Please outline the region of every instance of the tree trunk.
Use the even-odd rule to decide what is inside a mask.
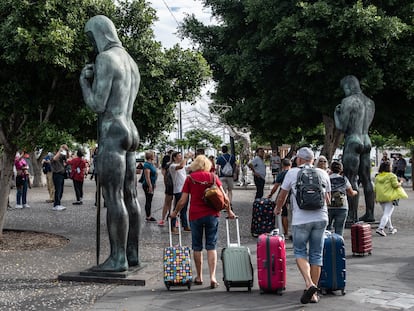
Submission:
[[[4,223],[5,223],[8,200],[10,192],[10,188],[12,179],[14,178],[13,169],[14,158],[15,154],[9,151],[4,151],[0,158],[0,240],[2,239]]]
[[[31,152],[30,156],[31,160],[32,167],[33,171],[33,182],[32,186],[35,187],[42,187],[42,173],[43,175],[42,169],[42,165],[41,163],[43,158],[43,154],[41,154],[37,159],[36,156],[36,152]]]
[[[333,118],[326,115],[323,115],[323,122],[325,126],[325,131],[324,144],[321,151],[321,155],[322,155],[326,156],[329,162],[331,162],[336,150],[342,141],[343,139],[343,133],[335,128],[334,120]]]

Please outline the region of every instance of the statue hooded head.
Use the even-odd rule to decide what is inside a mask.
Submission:
[[[115,46],[122,47],[122,44],[118,37],[115,27],[112,21],[107,17],[103,15],[96,15],[88,20],[85,26],[85,32],[93,45],[96,53],[99,53],[108,49]]]
[[[360,85],[358,80],[355,76],[351,75],[347,75],[349,76],[346,76],[341,80],[340,85],[343,89],[346,96],[349,96],[355,94],[361,93]]]

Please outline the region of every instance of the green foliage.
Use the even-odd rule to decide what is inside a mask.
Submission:
[[[181,30],[182,34],[199,44],[203,54],[212,68],[214,80],[218,82],[217,92],[214,96],[216,102],[229,104],[233,107],[225,116],[226,121],[235,125],[250,126],[254,137],[260,137],[264,140],[294,143],[306,136],[321,123],[323,115],[332,116],[334,108],[344,96],[339,86],[342,77],[352,74],[359,78],[364,93],[375,101],[377,109],[373,127],[384,134],[394,132],[403,139],[409,137],[413,131],[413,68],[414,60],[413,37],[414,3],[410,1],[356,1],[334,0],[306,1],[259,0],[203,0],[204,4],[210,7],[219,21],[218,25],[208,26],[201,24],[193,15],[187,18]],[[390,111],[396,111],[397,117]],[[393,114],[393,121],[388,117]]]
[[[177,140],[178,145],[196,150],[200,148],[207,148],[211,147],[217,149],[219,149],[220,144],[222,143],[220,136],[215,135],[206,130],[199,129],[196,129],[185,132],[185,140]]]
[[[174,112],[175,104],[180,101],[193,101],[208,77],[209,71],[207,64],[199,53],[181,49],[177,47],[164,51],[159,43],[154,40],[152,24],[156,17],[155,12],[145,0],[118,1],[116,7],[112,0],[76,0],[60,1],[56,0],[22,1],[5,0],[0,2],[0,40],[4,43],[0,49],[0,96],[2,104],[0,115],[0,144],[9,144],[12,150],[18,145],[41,145],[48,149],[54,147],[43,145],[49,142],[39,134],[46,129],[53,129],[63,140],[68,134],[80,142],[96,138],[96,115],[84,106],[78,81],[80,71],[86,62],[91,62],[94,58],[92,47],[84,33],[84,25],[90,17],[99,14],[105,14],[114,21],[123,44],[139,65],[141,76],[141,84],[139,94],[135,104],[134,116],[142,141],[155,141],[174,125]]]

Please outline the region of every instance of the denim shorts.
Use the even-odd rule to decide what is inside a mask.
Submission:
[[[309,264],[312,265],[323,266],[323,256],[324,234],[327,225],[327,221],[325,219],[324,221],[320,221],[297,225],[292,226],[293,245],[295,258],[303,258],[307,259],[309,254]],[[309,242],[309,251],[308,253],[307,245]]]
[[[214,216],[206,216],[190,222],[192,238],[192,247],[193,251],[203,251],[203,236],[205,232],[205,250],[215,250],[217,242],[218,222],[218,217]]]

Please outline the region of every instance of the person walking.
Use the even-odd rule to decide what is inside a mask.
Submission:
[[[73,181],[74,190],[75,190],[76,201],[71,204],[75,205],[83,205],[83,185],[85,177],[85,173],[87,168],[87,162],[84,158],[84,153],[80,148],[77,152],[77,158],[69,159],[67,162],[68,165],[71,165],[71,177]]]
[[[323,263],[323,256],[324,234],[328,221],[328,212],[327,203],[330,199],[330,194],[331,189],[329,175],[323,170],[315,167],[315,169],[321,183],[324,198],[323,202],[317,202],[322,204],[319,209],[309,210],[301,209],[298,204],[296,197],[297,193],[297,183],[298,175],[305,165],[311,167],[314,160],[314,154],[310,148],[304,147],[297,151],[297,161],[298,167],[291,168],[286,174],[276,203],[275,212],[279,216],[291,190],[290,202],[292,205],[292,228],[293,248],[297,266],[305,282],[305,289],[300,301],[304,304],[311,302],[318,302],[317,287]]]
[[[216,248],[217,244],[219,219],[220,213],[206,204],[203,199],[203,195],[205,190],[209,185],[212,179],[211,166],[211,162],[205,155],[198,155],[190,165],[191,172],[190,177],[186,177],[182,191],[181,198],[171,214],[171,218],[175,218],[181,211],[190,199],[189,219],[191,228],[193,253],[196,270],[197,275],[194,280],[195,285],[203,285],[203,258],[202,251],[204,245],[207,251],[207,258],[210,275],[210,289],[218,288],[218,284],[216,276],[217,256]],[[228,204],[226,207],[228,218],[234,219],[235,215]],[[227,198],[220,180],[216,178],[216,183],[223,193],[226,198]],[[206,184],[195,183],[191,179],[201,182],[205,182]],[[203,244],[203,235],[205,240]]]
[[[248,167],[252,170],[254,177],[254,182],[256,186],[256,192],[255,199],[264,197],[263,196],[265,183],[266,173],[266,167],[264,161],[264,149],[262,148],[257,148],[256,151],[256,155],[253,159],[253,160],[248,163]]]
[[[54,196],[55,190],[53,182],[53,175],[51,165],[51,161],[53,157],[53,153],[49,152],[48,153],[44,158],[42,161],[42,168],[44,175],[45,173],[46,179],[47,187],[49,195],[49,199],[46,200],[47,203],[53,203],[54,201]]]
[[[218,175],[225,191],[229,199],[230,204],[231,206],[232,201],[234,185],[234,180],[233,176],[236,168],[236,160],[234,156],[228,153],[228,147],[225,145],[221,147],[222,153],[217,159],[216,163],[218,168]]]
[[[399,181],[397,176],[391,172],[391,166],[390,162],[385,162],[380,164],[378,174],[375,178],[374,190],[376,195],[376,201],[380,203],[380,204],[383,209],[383,214],[381,218],[380,223],[376,231],[380,236],[386,236],[385,227],[388,226],[388,234],[394,234],[398,231],[393,226],[391,219],[395,206],[399,199],[408,198],[408,196],[402,187],[403,181],[402,177]]]
[[[347,196],[352,197],[358,194],[358,192],[352,188],[352,186],[346,176],[343,176],[343,164],[337,161],[333,161],[331,164],[330,169],[332,173],[329,175],[331,183],[331,203],[328,210],[329,221],[328,222],[327,230],[334,230],[334,232],[342,236],[345,225],[346,219],[348,212],[348,203]]]
[[[69,147],[64,143],[56,153],[52,159],[51,164],[53,175],[53,180],[55,191],[53,206],[52,210],[57,211],[62,211],[66,209],[66,206],[61,205],[61,201],[63,194],[64,189],[65,171],[66,162],[69,155]]]
[[[281,159],[277,150],[273,150],[270,159],[270,168],[271,170],[273,183],[276,183],[276,177],[280,172],[282,166]]]
[[[172,160],[169,169],[173,182],[173,190],[175,206],[176,206],[182,195],[182,189],[187,176],[186,171],[186,164],[188,159],[192,157],[188,153],[185,157],[182,156],[181,152],[172,152]],[[180,218],[183,230],[188,232],[192,230],[191,229],[188,223],[187,216],[187,205],[189,204],[185,204],[181,209],[180,214]],[[175,219],[173,219],[172,224],[173,232],[176,232],[175,223]]]
[[[172,155],[173,151],[171,148],[164,157],[163,157],[161,165],[161,172],[163,176],[164,188],[165,188],[164,195],[165,193],[164,201],[161,218],[158,223],[159,226],[164,226],[166,217],[170,213],[173,199],[174,195],[173,194],[173,184],[171,175],[169,172],[169,167],[171,163],[171,153]]]
[[[156,168],[153,163],[155,158],[154,152],[148,150],[145,154],[145,161],[143,167],[143,178],[142,185],[145,195],[146,201],[145,199],[145,204],[146,222],[156,222],[156,219],[151,215],[152,203],[157,177],[157,172]]]

